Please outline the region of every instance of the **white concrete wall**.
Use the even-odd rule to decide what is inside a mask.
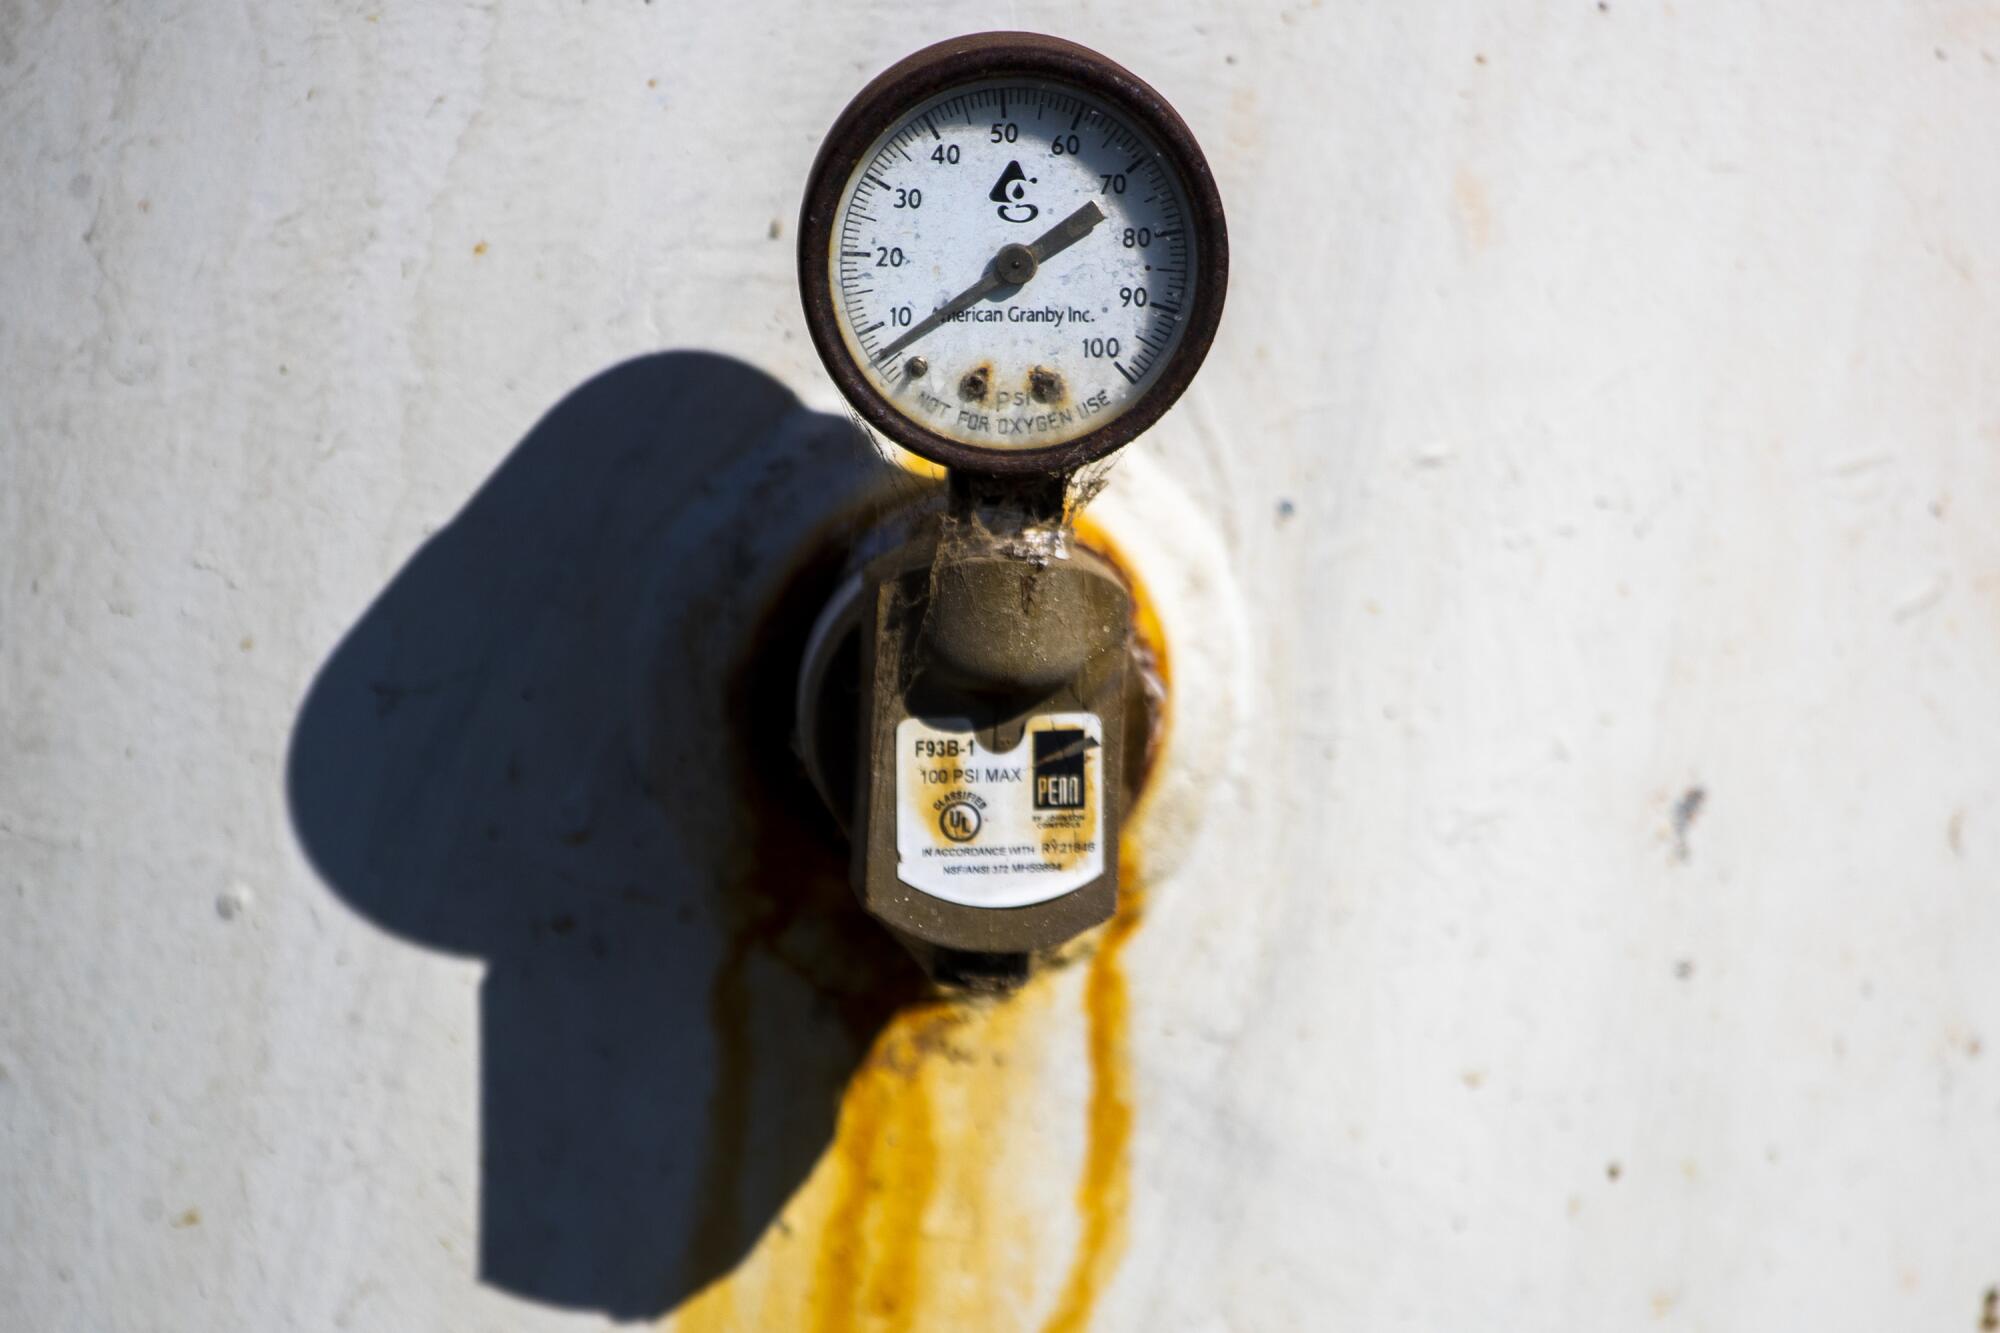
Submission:
[[[2000,5],[1835,3],[1073,4],[127,4],[8,0],[0,31],[0,1326],[10,1329],[561,1328],[680,1312],[687,1327],[1318,1329],[1976,1329],[2000,1252]],[[1159,595],[1181,687],[1167,775],[1139,832],[1145,921],[1004,1009],[887,1018],[834,901],[816,899],[804,970],[742,869],[793,836],[710,791],[649,805],[644,781],[713,729],[737,640],[806,522],[861,486],[796,305],[791,223],[818,134],[867,76],[940,35],[1008,25],[1065,33],[1125,61],[1176,101],[1220,175],[1236,264],[1222,335],[1190,396],[1116,471],[1102,510]],[[681,718],[650,689],[663,679],[702,701]]]

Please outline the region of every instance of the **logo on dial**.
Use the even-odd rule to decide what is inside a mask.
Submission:
[[[1015,223],[1026,223],[1038,216],[1039,210],[1036,205],[1025,201],[1027,186],[1036,183],[1038,178],[1027,177],[1018,160],[1013,160],[1007,165],[988,196],[1000,206],[995,210],[1001,219]]]

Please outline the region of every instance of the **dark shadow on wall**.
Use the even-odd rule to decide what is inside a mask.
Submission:
[[[841,1089],[887,1018],[922,989],[913,964],[855,906],[846,882],[845,847],[809,792],[788,746],[793,672],[814,609],[839,572],[829,561],[786,574],[784,564],[866,508],[915,485],[877,458],[848,422],[804,410],[779,384],[748,366],[715,355],[671,352],[630,361],[582,385],[543,419],[456,517],[408,562],[333,652],[306,697],[291,740],[287,790],[300,842],[335,893],[380,926],[434,949],[482,957],[479,1277],[520,1296],[631,1319],[660,1315],[736,1264],[783,1207],[830,1140]],[[403,1025],[411,1016],[379,1011],[372,1022]]]

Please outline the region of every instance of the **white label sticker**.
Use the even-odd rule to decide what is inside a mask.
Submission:
[[[1103,874],[1102,723],[1095,713],[1051,713],[1031,717],[1017,747],[1003,754],[980,745],[970,724],[961,720],[904,718],[897,727],[897,814],[898,878],[906,885],[951,903],[984,908],[1013,908],[1045,902],[1082,887]]]

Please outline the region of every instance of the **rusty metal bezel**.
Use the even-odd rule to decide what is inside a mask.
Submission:
[[[917,51],[878,75],[842,111],[820,147],[810,173],[800,215],[798,250],[800,287],[808,331],[823,363],[848,401],[871,426],[907,450],[951,469],[995,475],[1068,474],[1121,448],[1160,419],[1185,391],[1213,343],[1226,295],[1228,272],[1227,230],[1213,175],[1189,128],[1159,93],[1124,67],[1078,44],[1043,34],[992,31],[952,38]],[[1009,450],[969,444],[926,430],[894,407],[868,380],[851,356],[837,326],[829,263],[839,196],[868,148],[912,108],[961,84],[1017,76],[1069,84],[1112,104],[1152,137],[1179,176],[1187,193],[1198,278],[1179,344],[1139,399],[1116,420],[1063,444],[1028,450]]]

